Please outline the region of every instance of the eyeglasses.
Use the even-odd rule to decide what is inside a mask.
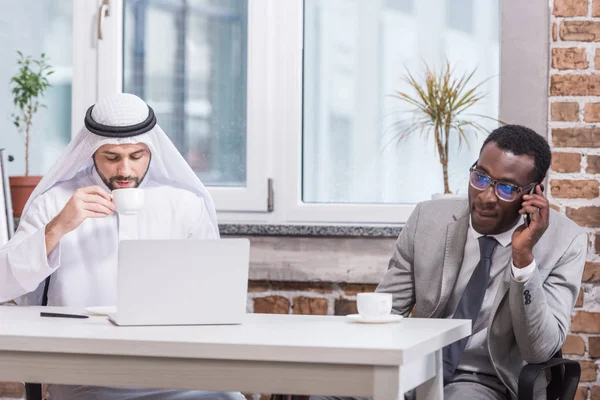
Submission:
[[[493,179],[486,174],[476,169],[476,163],[470,169],[470,186],[478,190],[483,191],[487,189],[492,184],[495,188],[495,193],[499,199],[507,202],[511,202],[516,200],[522,192],[527,192],[538,184],[534,182],[522,187],[508,183],[498,181]]]

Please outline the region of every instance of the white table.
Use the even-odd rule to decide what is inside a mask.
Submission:
[[[243,325],[232,326],[116,327],[103,316],[84,319],[40,318],[40,307],[0,307],[0,381],[19,381],[45,383],[161,388],[192,389],[254,393],[310,394],[373,397],[377,400],[400,399],[405,391],[416,388],[418,399],[442,399],[442,347],[469,335],[471,331],[470,320],[405,319],[397,324],[369,325],[347,322],[346,317],[248,314]],[[43,311],[66,312],[82,312],[82,310],[45,307]]]

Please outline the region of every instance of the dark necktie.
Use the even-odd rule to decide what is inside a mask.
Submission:
[[[479,314],[488,285],[490,273],[491,259],[494,250],[498,242],[492,237],[483,236],[479,238],[480,256],[480,260],[473,273],[464,291],[453,316],[454,319],[470,319],[472,322],[472,330]],[[447,382],[451,379],[459,362],[469,338],[469,336],[451,344],[443,348],[444,374],[444,381]]]

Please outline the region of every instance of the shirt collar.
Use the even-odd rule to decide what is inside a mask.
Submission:
[[[507,247],[511,244],[512,240],[512,236],[514,232],[521,224],[524,218],[520,218],[518,222],[509,230],[496,235],[486,235],[496,239],[501,246]],[[479,233],[474,229],[472,225],[472,220],[469,216],[469,233],[476,239],[484,235]]]

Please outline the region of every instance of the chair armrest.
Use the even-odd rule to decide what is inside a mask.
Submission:
[[[548,399],[570,400],[574,398],[580,378],[581,369],[580,364],[576,361],[560,358],[553,358],[546,362],[538,364],[529,364],[523,367],[520,374],[518,384],[518,400],[533,400],[535,382],[540,374],[551,368],[551,380],[546,389]]]
[[[26,396],[25,397],[26,400],[43,400],[42,386],[41,384],[33,383],[25,383]]]

